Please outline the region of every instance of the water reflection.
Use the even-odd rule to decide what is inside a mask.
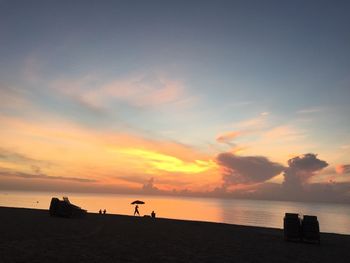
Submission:
[[[277,220],[281,220],[278,214],[278,211],[271,210],[271,207],[264,205],[259,201],[237,200],[218,200],[220,203],[222,214],[221,222],[243,225],[260,226],[267,226],[266,223],[270,221],[270,227],[281,227]]]
[[[0,206],[18,207],[22,207],[42,209],[48,209],[52,196],[62,197],[64,195],[68,195],[71,202],[78,205],[91,212],[97,213],[101,209],[106,209],[109,214],[118,214],[133,215],[134,210],[134,206],[129,204],[134,200],[139,199],[145,201],[145,205],[139,205],[139,210],[141,215],[150,215],[154,209],[158,217],[219,222],[243,225],[260,226],[279,228],[283,228],[283,221],[284,213],[287,212],[318,216],[320,227],[322,232],[329,232],[350,234],[350,205],[340,204],[306,203],[273,201],[253,200],[227,200],[208,198],[200,198],[148,196],[96,194],[56,193],[14,192],[0,192]]]

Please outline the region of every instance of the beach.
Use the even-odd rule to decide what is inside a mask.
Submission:
[[[83,218],[62,218],[50,217],[47,210],[0,207],[0,263],[15,262],[347,262],[350,257],[350,235],[345,235],[321,233],[321,245],[292,242],[284,242],[283,237],[283,231],[278,229],[192,221],[118,215],[102,215],[89,213]]]

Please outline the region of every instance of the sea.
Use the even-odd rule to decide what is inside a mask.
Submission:
[[[350,234],[350,204],[322,203],[254,200],[207,198],[168,196],[136,195],[102,194],[68,193],[30,192],[6,191],[0,191],[0,206],[42,209],[48,209],[52,197],[57,197],[68,196],[71,203],[75,204],[91,212],[96,213],[101,209],[106,209],[108,214],[112,214],[133,215],[134,207],[131,203],[135,200],[141,200],[146,203],[138,206],[141,216],[148,215],[153,211],[156,213],[157,217],[164,218],[194,220],[225,223],[252,226],[256,226],[278,228],[283,228],[283,217],[286,212],[297,213],[301,216],[306,215],[316,215],[318,218],[321,232],[344,234]]]

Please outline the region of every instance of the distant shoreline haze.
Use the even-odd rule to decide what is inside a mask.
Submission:
[[[22,192],[56,192],[96,194],[123,194],[164,196],[185,197],[219,198],[226,199],[239,199],[260,200],[283,201],[310,202],[337,203],[350,204],[350,195],[348,194],[350,187],[349,183],[325,184],[309,184],[306,189],[300,188],[293,191],[286,191],[283,184],[275,183],[265,183],[261,185],[256,190],[256,186],[230,192],[220,187],[210,191],[192,191],[187,189],[183,190],[162,190],[157,188],[154,184],[154,180],[152,179],[139,188],[122,188],[117,186],[105,185],[96,185],[90,184],[86,185],[82,185],[71,183],[48,183],[36,184],[32,182],[25,182],[16,180],[16,184],[5,181],[0,187],[0,191],[4,192],[8,191],[15,192],[17,191]]]

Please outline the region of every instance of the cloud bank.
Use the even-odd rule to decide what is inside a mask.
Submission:
[[[286,167],[281,164],[273,162],[262,156],[237,156],[231,153],[222,153],[217,156],[217,162],[222,168],[222,187],[214,189],[211,194],[215,196],[231,198],[242,198],[257,199],[280,200],[303,201],[336,202],[350,202],[350,183],[345,182],[341,183],[330,182],[326,183],[310,183],[310,179],[318,174],[320,171],[328,166],[327,162],[318,158],[317,154],[309,153],[289,159]],[[283,180],[282,184],[276,183],[272,183],[268,180],[281,173],[283,171]],[[349,166],[345,165],[337,166],[338,173],[348,173]],[[229,188],[229,186],[241,186],[236,188]]]
[[[220,153],[217,157],[218,164],[223,167],[223,179],[225,183],[229,185],[237,183],[238,184],[245,184],[258,183],[263,182],[279,174],[285,169],[283,165],[276,163],[271,161],[265,157],[261,156],[238,156],[231,153]]]
[[[283,186],[287,192],[291,192],[298,191],[302,191],[304,186],[313,175],[317,172],[328,166],[328,162],[318,159],[316,154],[308,153],[301,156],[298,156],[288,160],[288,165],[289,167],[285,170],[284,175],[284,179]]]

